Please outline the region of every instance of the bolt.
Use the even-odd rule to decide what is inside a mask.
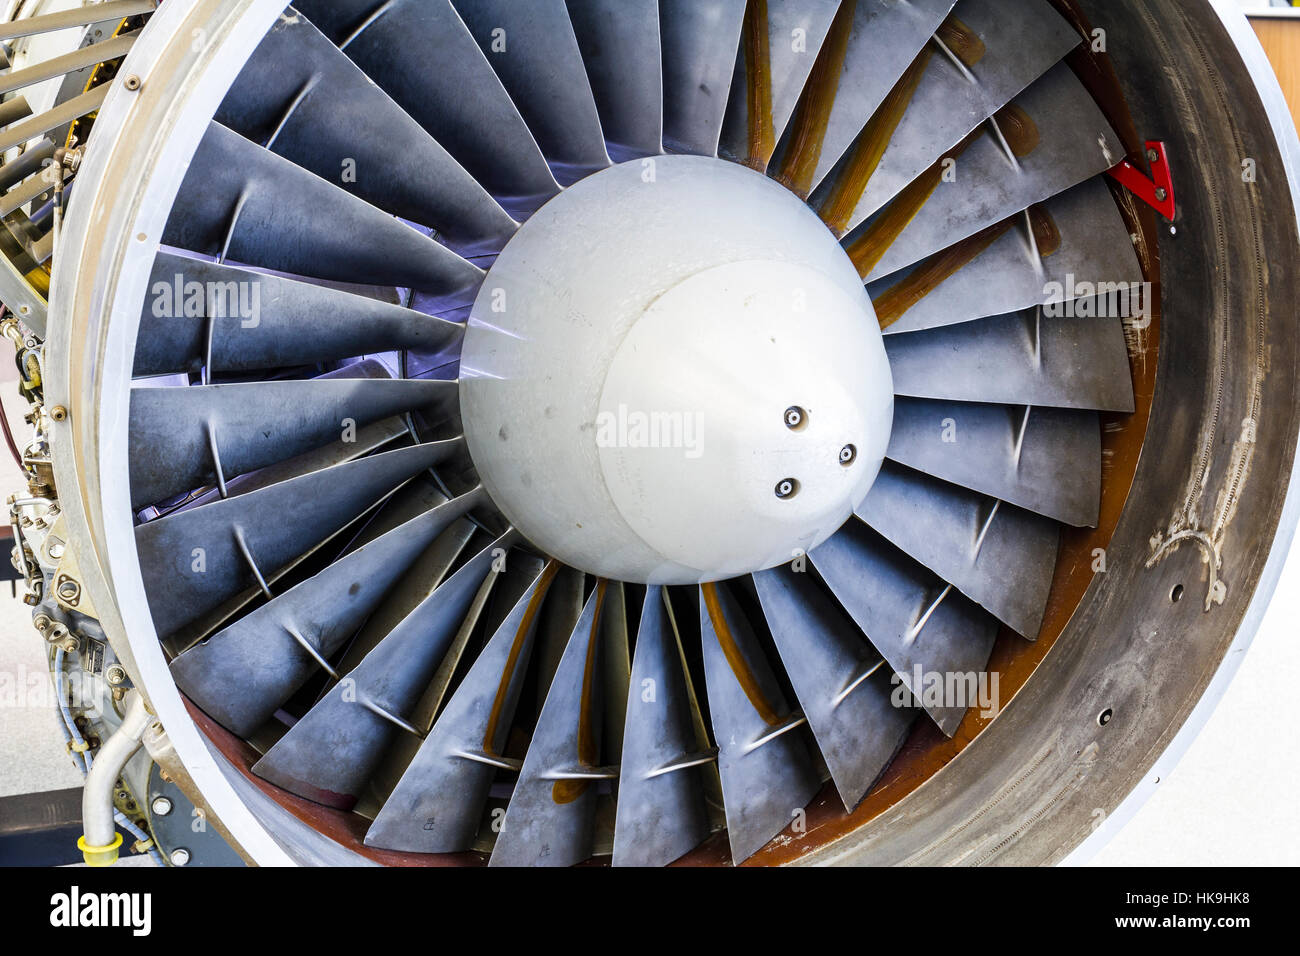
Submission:
[[[1155,194],[1157,199],[1162,202],[1166,199],[1168,195],[1167,191],[1163,188],[1157,188]]]
[[[140,90],[142,84],[139,76],[134,74],[129,74],[124,79],[124,85],[127,90],[132,91]]]
[[[60,559],[63,555],[65,550],[64,544],[60,542],[55,542],[50,544],[48,550],[50,557],[56,560]]]
[[[798,483],[796,479],[792,478],[787,478],[778,483],[775,490],[776,496],[780,499],[786,499],[795,495],[798,490]]]
[[[154,798],[151,804],[152,813],[156,816],[165,816],[171,813],[173,809],[173,804],[170,798],[160,795]]]
[[[801,408],[797,406],[792,406],[784,412],[784,419],[786,426],[792,430],[796,430],[803,426],[806,420],[806,412]]]
[[[1154,149],[1147,150],[1147,157],[1150,162],[1156,162],[1159,160],[1159,156],[1158,152]]]
[[[170,862],[175,866],[185,866],[191,861],[191,854],[189,850],[182,847],[177,847],[170,855]]]
[[[124,683],[127,678],[127,674],[124,668],[119,664],[113,664],[107,670],[105,676],[107,683],[115,686]]]
[[[68,416],[68,411],[63,405],[55,405],[50,412],[50,416],[54,421],[59,422],[65,421]]]
[[[857,453],[856,446],[849,444],[843,447],[839,454],[839,460],[842,465],[846,466],[850,465],[855,461]]]

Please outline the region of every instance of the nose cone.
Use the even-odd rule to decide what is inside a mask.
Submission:
[[[833,534],[867,493],[884,457],[892,421],[892,384],[880,331],[861,279],[837,239],[798,197],[763,175],[720,159],[666,155],[616,166],[584,179],[555,198],[525,223],[496,260],[475,304],[462,353],[460,394],[467,444],[484,486],[514,526],[544,552],[598,577],[657,584],[683,584],[720,579],[784,563]]]
[[[631,529],[669,564],[696,569],[703,578],[725,578],[789,561],[827,539],[852,513],[875,481],[889,440],[894,394],[881,336],[865,294],[853,297],[815,268],[785,262],[751,261],[715,267],[691,277],[657,299],[631,330],[611,364],[599,406],[596,435],[601,470],[612,501]]]

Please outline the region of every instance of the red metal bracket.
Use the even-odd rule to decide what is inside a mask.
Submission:
[[[1109,170],[1108,174],[1137,197],[1152,207],[1166,219],[1172,222],[1177,211],[1171,172],[1164,142],[1149,140],[1146,144],[1147,156],[1152,174],[1150,179],[1130,162],[1126,160]]]

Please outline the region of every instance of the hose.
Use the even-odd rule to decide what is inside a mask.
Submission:
[[[117,731],[103,743],[86,776],[82,803],[84,835],[77,842],[89,866],[107,866],[116,861],[123,837],[116,830],[114,795],[117,781],[126,764],[141,746],[141,739],[152,718],[145,706],[143,697],[135,690],[128,694],[126,715]]]

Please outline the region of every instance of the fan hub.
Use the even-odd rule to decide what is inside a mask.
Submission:
[[[493,266],[472,312],[462,362],[462,409],[469,448],[485,485],[509,520],[539,548],[571,565],[604,577],[661,584],[717,580],[788,562],[832,535],[865,497],[883,461],[892,422],[892,382],[878,324],[859,276],[836,239],[798,198],[764,176],[720,160],[674,156],[621,164],[583,181],[552,201],[522,227]]]

